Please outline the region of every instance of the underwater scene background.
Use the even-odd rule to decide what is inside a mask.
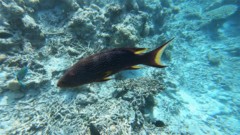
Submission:
[[[164,134],[201,135],[238,135],[240,131],[240,81],[240,23],[239,0],[151,0],[9,0],[0,0],[0,134],[32,134],[83,135],[95,132],[105,135],[133,135],[137,134],[144,135]],[[173,37],[174,39],[164,53],[162,60],[168,66],[164,68],[157,68],[145,66],[138,70],[125,71],[114,75],[110,81],[99,83],[93,83],[74,88],[67,88],[61,89],[56,86],[58,80],[67,69],[80,59],[103,50],[122,47],[136,47],[154,49]]]

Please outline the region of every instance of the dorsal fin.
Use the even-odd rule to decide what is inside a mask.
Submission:
[[[147,48],[128,48],[126,49],[134,53],[135,54],[143,54],[145,52],[147,52],[145,51],[149,49]]]

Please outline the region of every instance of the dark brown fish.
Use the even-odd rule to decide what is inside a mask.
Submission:
[[[0,38],[5,39],[9,38],[13,36],[11,33],[5,32],[0,32]]]
[[[144,48],[118,48],[99,53],[93,55],[79,60],[79,61],[66,71],[66,72],[58,82],[57,85],[59,87],[74,87],[85,84],[95,82],[101,82],[106,81],[111,79],[108,77],[120,71],[124,70],[135,69],[139,69],[139,68],[138,64],[142,64],[155,67],[161,68],[165,67],[161,62],[161,57],[165,48],[166,48],[169,42],[173,40],[172,38],[171,40],[170,40],[154,50],[147,53],[142,53],[148,49]]]
[[[90,123],[89,127],[90,131],[90,134],[93,135],[100,135],[100,133],[97,128],[94,124]]]

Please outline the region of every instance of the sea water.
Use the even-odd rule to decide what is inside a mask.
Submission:
[[[207,134],[214,135],[238,135],[240,131],[240,82],[240,22],[240,0],[215,0],[211,1],[203,0],[182,1],[178,0],[91,0],[0,0],[0,134],[61,134],[65,135],[74,134],[93,134],[93,129],[102,134],[180,134],[203,135]],[[162,62],[168,66],[161,69],[149,67],[142,65],[141,69],[136,71],[124,71],[112,77],[110,81],[99,83],[94,83],[74,88],[59,89],[56,85],[58,80],[69,67],[80,59],[106,49],[122,47],[135,47],[148,48],[152,50],[171,38],[174,38],[162,56]],[[28,72],[21,80],[26,87],[21,87],[17,80],[16,75],[19,70],[28,65]],[[155,122],[165,123],[159,127]]]

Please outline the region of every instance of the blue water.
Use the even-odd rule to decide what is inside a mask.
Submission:
[[[214,135],[238,135],[240,131],[240,82],[240,1],[236,0],[190,1],[164,0],[116,0],[112,1],[106,0],[101,1],[93,0],[87,1],[77,0],[65,1],[29,0],[15,1],[1,0],[0,6],[0,134],[90,134],[89,124],[93,123],[101,134],[180,134],[203,135],[207,134]],[[173,37],[174,39],[164,53],[162,57],[162,62],[168,66],[163,69],[144,66],[138,70],[125,71],[112,77],[112,80],[102,83],[94,83],[74,88],[60,89],[55,85],[65,70],[80,59],[105,49],[121,47],[135,47],[148,48],[152,50]],[[17,71],[26,66],[30,67],[22,82],[26,87],[22,88],[16,79]],[[119,99],[112,96],[119,91],[126,91]],[[166,126],[156,127],[153,121],[162,121]],[[154,104],[150,102],[153,96]]]

